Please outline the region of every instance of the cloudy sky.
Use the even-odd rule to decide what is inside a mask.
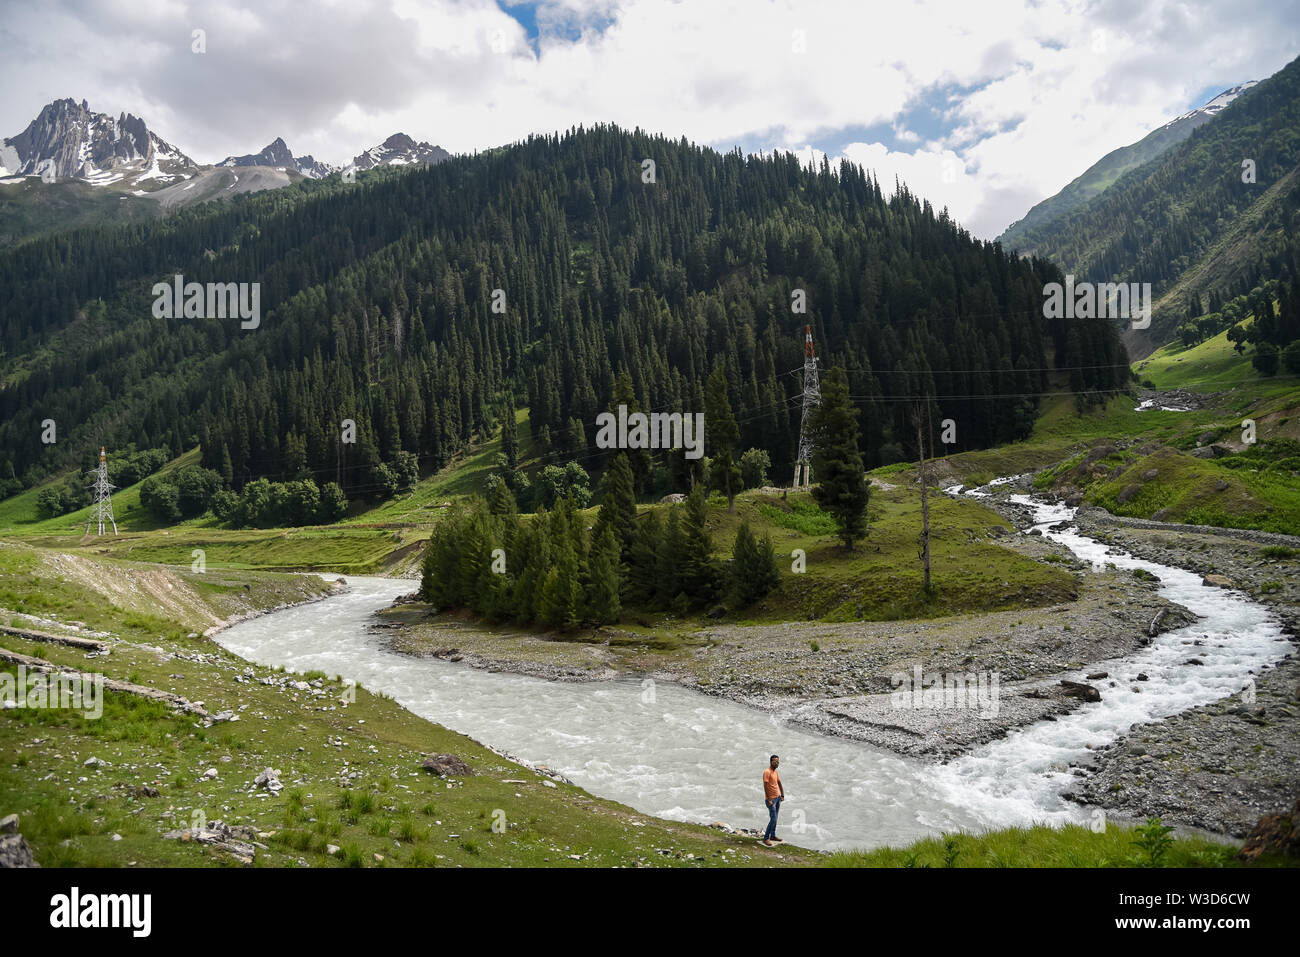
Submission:
[[[15,136],[54,98],[86,99],[95,111],[141,115],[151,128],[202,163],[254,151],[281,135],[293,151],[339,164],[398,130],[462,153],[580,124],[615,122],[727,149],[797,151],[808,157],[846,156],[874,170],[891,189],[895,176],[988,239],[1100,158],[1241,81],[1265,78],[1300,54],[1300,6],[1290,0],[1237,4],[1197,0],[682,0],[358,0],[186,2],[182,0],[8,0],[0,26],[0,136]],[[196,52],[195,30],[204,30],[205,52]]]

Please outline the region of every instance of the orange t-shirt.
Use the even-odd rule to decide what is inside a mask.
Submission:
[[[781,793],[781,787],[779,775],[776,769],[769,767],[763,771],[763,781],[765,793],[765,800],[768,800],[780,797]]]

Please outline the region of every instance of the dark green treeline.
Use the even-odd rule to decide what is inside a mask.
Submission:
[[[902,186],[888,199],[871,176],[853,165],[804,169],[793,156],[745,157],[608,126],[543,137],[414,172],[382,171],[351,186],[333,178],[186,210],[156,224],[75,232],[33,241],[0,254],[0,340],[6,382],[0,394],[0,490],[7,495],[55,470],[84,466],[99,445],[180,450],[201,443],[203,463],[237,491],[253,479],[337,481],[350,497],[387,494],[402,452],[415,454],[423,471],[438,467],[495,427],[511,404],[527,404],[535,445],[526,451],[600,470],[604,453],[594,448],[596,414],[612,405],[617,379],[625,373],[641,409],[703,411],[707,376],[721,367],[740,434],[737,449],[765,448],[781,482],[795,452],[805,322],[827,364],[843,365],[860,418],[863,461],[869,467],[911,456],[907,419],[913,396],[933,395],[936,412],[959,422],[960,449],[988,446],[1026,435],[1052,368],[1072,368],[1074,390],[1097,395],[1124,385],[1127,361],[1112,325],[1042,318],[1043,284],[1062,279],[1050,263],[1007,256],[997,245],[978,241]],[[261,326],[243,332],[238,319],[154,318],[151,287],[180,273],[187,282],[260,282]],[[58,443],[41,443],[41,422],[57,422]],[[791,312],[797,289],[806,295],[807,313]],[[355,443],[343,442],[346,419],[355,423]]]

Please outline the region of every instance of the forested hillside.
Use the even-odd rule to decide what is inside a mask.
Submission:
[[[1222,108],[1251,86],[1253,82],[1226,91],[1205,106],[1181,116],[1150,133],[1137,142],[1111,151],[1054,195],[1038,203],[1019,220],[1012,224],[997,238],[1005,247],[1029,253],[1035,249],[1036,236],[1051,235],[1050,227],[1052,223],[1105,191],[1123,174],[1150,161],[1187,138],[1196,129],[1213,119]]]
[[[7,495],[57,470],[90,466],[99,446],[181,449],[200,443],[203,464],[235,491],[254,479],[337,481],[350,497],[388,494],[414,454],[423,470],[441,465],[524,403],[544,460],[601,466],[593,419],[618,397],[644,409],[703,411],[705,379],[720,365],[740,429],[740,447],[764,448],[782,477],[795,455],[804,323],[810,323],[824,365],[843,365],[861,415],[863,459],[869,467],[911,455],[909,412],[916,396],[934,396],[934,413],[958,422],[958,448],[982,447],[1027,434],[1052,369],[1069,370],[1070,389],[1086,397],[1124,384],[1127,359],[1110,324],[1042,318],[1042,286],[1061,277],[1051,263],[1016,258],[970,235],[902,187],[888,199],[870,174],[850,165],[804,169],[793,156],[743,157],[612,127],[544,137],[417,171],[364,174],[351,186],[336,177],[191,209],[151,225],[88,230],[37,240],[0,254],[0,343],[0,480]],[[237,319],[155,318],[152,287],[178,274],[188,282],[260,282],[261,324],[245,331]],[[57,423],[57,442],[42,442],[44,420]],[[792,311],[798,289],[806,294],[807,314]],[[355,421],[355,445],[343,441],[346,419]]]
[[[1179,288],[1179,302],[1166,303],[1147,339],[1156,346],[1171,337],[1173,324],[1185,317],[1193,296],[1225,298],[1248,292],[1264,280],[1289,278],[1291,253],[1286,239],[1297,230],[1300,195],[1300,59],[1243,94],[1183,142],[1127,174],[1084,205],[1041,226],[1021,228],[1015,245],[1057,262],[1065,270],[1092,281],[1151,282],[1156,297],[1172,289],[1186,273],[1190,279]]]

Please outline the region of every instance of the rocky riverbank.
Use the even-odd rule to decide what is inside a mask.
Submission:
[[[1256,676],[1248,694],[1231,696],[1157,722],[1135,726],[1127,736],[1095,753],[1094,763],[1066,798],[1134,817],[1159,816],[1165,824],[1186,825],[1244,838],[1261,816],[1290,808],[1300,790],[1300,660],[1293,656]]]
[[[1131,815],[1159,814],[1164,822],[1195,826],[1243,838],[1262,815],[1289,808],[1300,793],[1300,660],[1294,655],[1256,676],[1244,692],[1157,722],[1136,726],[1127,737],[1096,753],[1094,765],[1068,798]],[[1199,572],[1226,587],[1236,588],[1272,609],[1294,640],[1300,629],[1300,539],[1291,539],[1296,554],[1286,556],[1282,536],[1227,530],[1220,532],[1118,518],[1100,509],[1084,508],[1077,517],[1081,532],[1142,558]]]

